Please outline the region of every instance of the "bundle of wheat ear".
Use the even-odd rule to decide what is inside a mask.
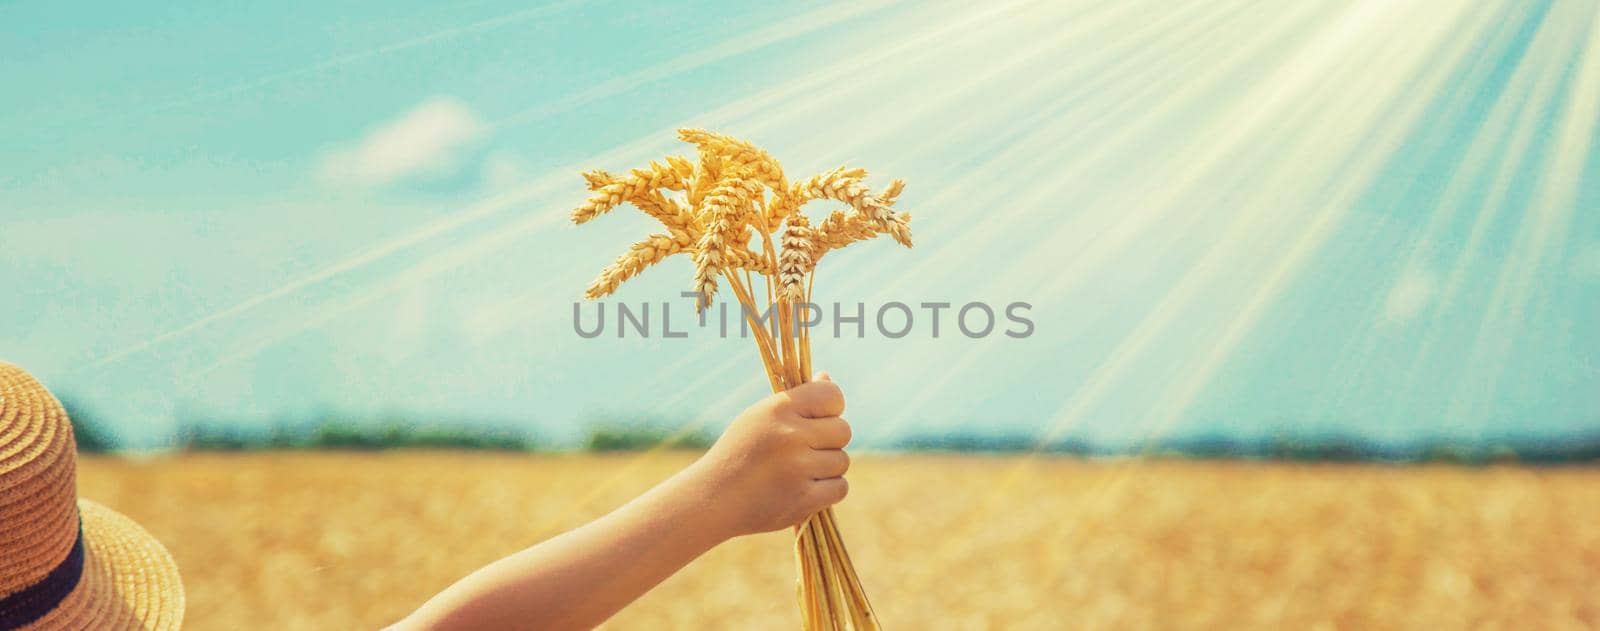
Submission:
[[[787,181],[780,164],[766,152],[745,141],[697,129],[681,129],[678,137],[698,148],[698,161],[672,156],[621,176],[597,170],[582,174],[594,194],[571,214],[579,225],[626,202],[663,223],[665,231],[634,244],[591,284],[585,295],[592,300],[611,294],[620,284],[673,254],[688,253],[694,262],[693,288],[701,308],[709,305],[722,277],[730,286],[752,331],[774,393],[804,383],[812,373],[808,320],[814,269],[825,253],[883,234],[910,248],[909,215],[892,208],[905,183],[896,179],[878,194],[867,189],[864,169],[841,168],[801,181]],[[799,598],[805,630],[878,629],[879,625],[838,531],[831,507],[796,527],[795,552],[799,568]],[[844,205],[816,225],[801,211],[807,203],[825,200]],[[758,277],[765,293],[756,294]]]

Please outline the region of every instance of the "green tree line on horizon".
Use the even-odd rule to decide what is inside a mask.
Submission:
[[[1600,430],[1575,439],[1503,441],[1470,444],[1446,440],[1419,441],[1402,445],[1384,445],[1341,434],[1304,437],[1239,438],[1220,434],[1175,436],[1135,448],[1099,446],[1072,439],[1040,445],[1035,437],[1020,433],[970,432],[921,433],[886,446],[896,451],[1011,454],[1030,453],[1085,457],[1143,456],[1200,459],[1255,459],[1312,462],[1436,462],[1473,465],[1500,463],[1549,464],[1580,464],[1600,462]],[[327,413],[316,419],[275,424],[263,429],[246,430],[243,423],[181,421],[174,448],[186,451],[458,449],[467,450],[541,452],[566,451],[573,447],[556,445],[525,430],[508,427],[391,420],[358,420]],[[610,419],[592,424],[577,449],[594,452],[638,451],[657,448],[698,450],[708,448],[716,438],[711,433],[653,419],[626,422]],[[86,453],[116,453],[120,444],[109,425],[84,408],[65,398],[63,404],[73,421],[79,449]]]

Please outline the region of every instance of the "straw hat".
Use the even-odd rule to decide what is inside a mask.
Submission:
[[[0,629],[179,629],[184,607],[184,597],[176,565],[164,547],[133,521],[103,506],[76,497],[75,474],[76,449],[70,422],[58,401],[32,377],[15,366],[0,362]]]

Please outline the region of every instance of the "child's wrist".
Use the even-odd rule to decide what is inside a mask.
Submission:
[[[713,546],[743,534],[739,529],[738,522],[727,498],[718,492],[724,488],[718,467],[702,458],[692,464],[672,479],[674,497],[686,510],[683,517],[691,523],[695,532],[705,537],[708,545]]]

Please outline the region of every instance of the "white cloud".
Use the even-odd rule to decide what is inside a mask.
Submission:
[[[486,126],[468,106],[452,97],[433,97],[395,119],[380,125],[357,143],[331,151],[323,156],[319,174],[325,181],[372,186],[392,183],[410,177],[451,173],[461,165],[465,153],[485,132]]]
[[[1383,317],[1386,322],[1398,324],[1408,321],[1417,315],[1432,302],[1437,289],[1437,282],[1433,275],[1423,270],[1406,270],[1401,275],[1392,288],[1385,302]]]

